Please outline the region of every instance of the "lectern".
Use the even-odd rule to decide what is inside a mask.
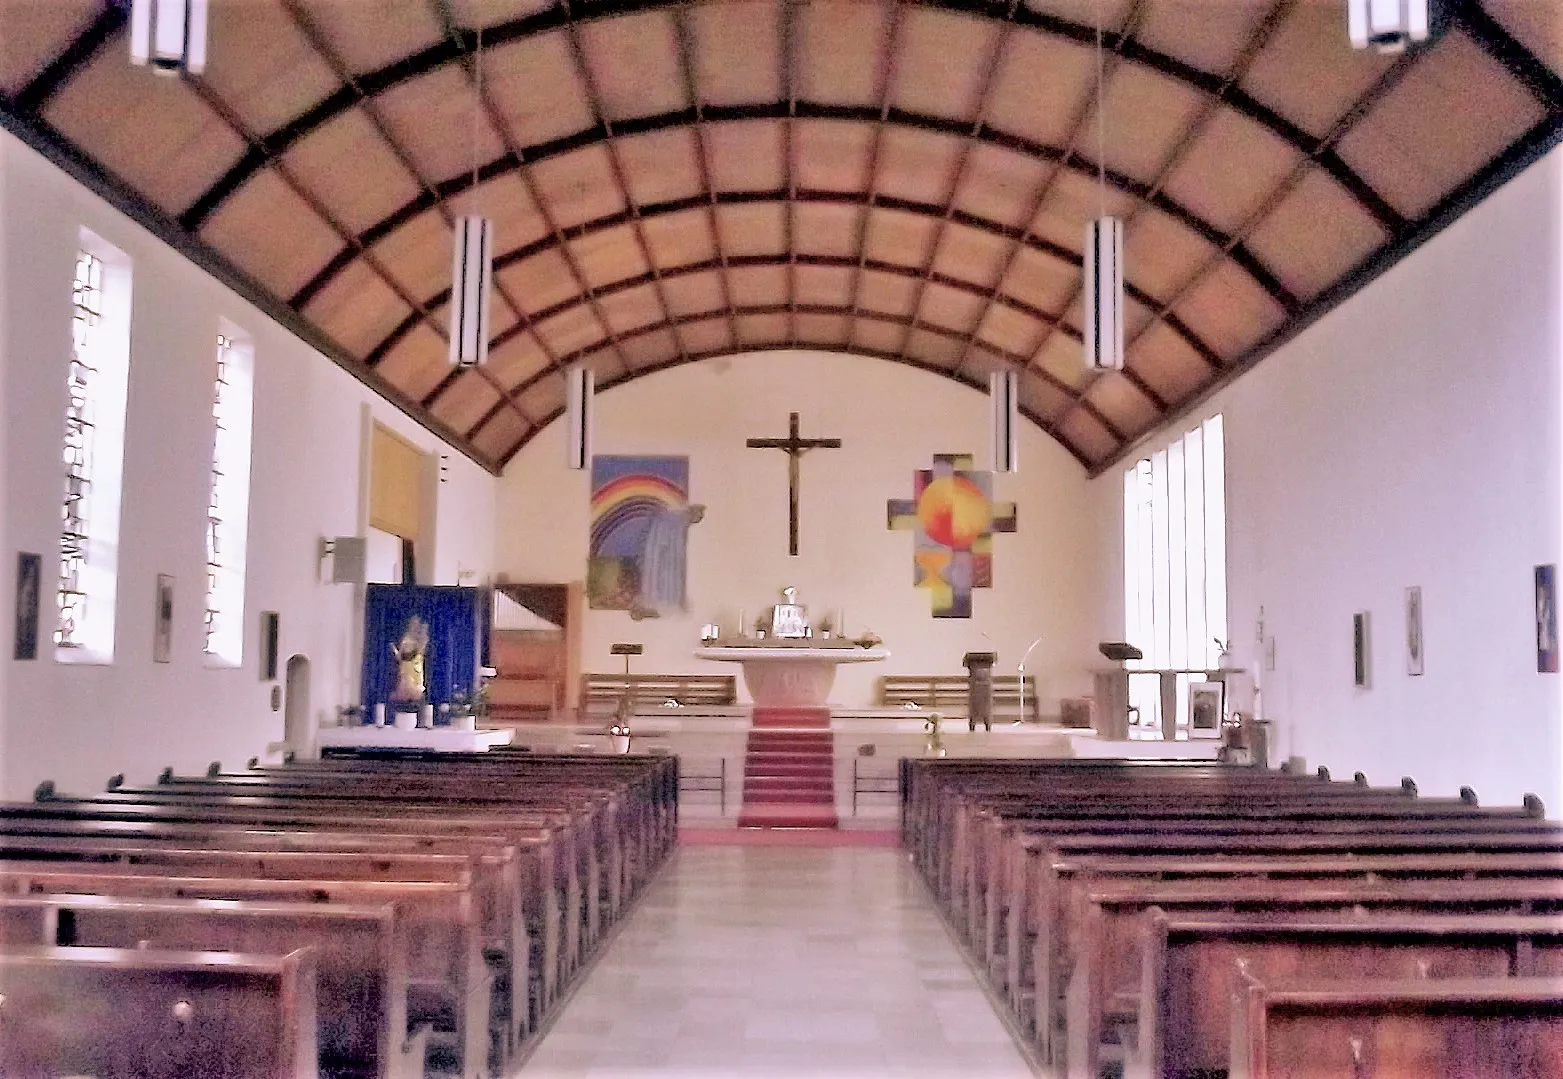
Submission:
[[[979,722],[986,731],[991,731],[993,703],[993,690],[992,671],[997,658],[994,652],[967,652],[962,659],[968,673],[968,725],[970,731],[975,731]],[[1024,701],[1022,701],[1022,714],[1024,714]]]

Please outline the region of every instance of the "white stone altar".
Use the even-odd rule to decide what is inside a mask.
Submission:
[[[447,752],[483,752],[495,746],[509,744],[514,740],[515,728],[464,730],[451,727],[401,729],[393,726],[360,725],[322,728],[317,732],[317,743],[320,748],[406,749]]]
[[[700,659],[742,664],[745,683],[757,707],[822,707],[827,703],[839,664],[883,661],[891,654],[885,648],[781,646],[776,647],[729,645],[696,649],[694,655]]]

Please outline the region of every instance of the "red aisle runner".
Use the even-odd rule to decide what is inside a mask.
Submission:
[[[741,828],[800,828],[835,829],[838,825],[834,803],[834,754],[828,708],[755,708],[746,753],[743,805],[737,825]]]

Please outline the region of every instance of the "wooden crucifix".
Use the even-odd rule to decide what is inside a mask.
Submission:
[[[804,439],[800,437],[798,412],[791,412],[789,419],[789,437],[785,439],[763,438],[751,438],[746,441],[747,448],[780,449],[789,455],[789,555],[798,556],[799,516],[799,460],[803,453],[816,448],[831,449],[841,448],[841,440],[836,438]]]

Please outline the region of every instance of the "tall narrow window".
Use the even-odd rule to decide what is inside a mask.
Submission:
[[[1144,650],[1145,659],[1128,664],[1131,668],[1204,670],[1215,667],[1227,632],[1223,421],[1220,414],[1124,472],[1124,591],[1126,640]],[[1130,679],[1130,704],[1137,709],[1141,725],[1162,736],[1158,679],[1147,677]],[[1177,725],[1180,735],[1186,727],[1187,678],[1179,678]]]
[[[207,575],[204,651],[210,663],[237,667],[242,661],[244,594],[252,421],[253,351],[249,340],[225,324],[216,339],[213,402],[213,447],[206,533]]]
[[[72,350],[67,379],[68,394],[63,452],[65,471],[58,582],[58,620],[54,639],[60,648],[73,649],[86,646],[88,530],[93,446],[92,399],[96,371],[92,364],[93,345],[102,321],[102,261],[86,251],[78,251],[73,285]]]
[[[125,255],[92,234],[82,231],[73,280],[71,352],[66,372],[65,426],[62,443],[63,489],[61,503],[55,658],[68,662],[111,662],[113,643],[124,426],[128,377],[130,318],[130,265]]]

